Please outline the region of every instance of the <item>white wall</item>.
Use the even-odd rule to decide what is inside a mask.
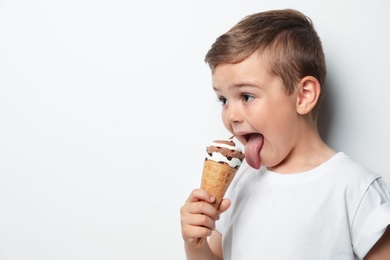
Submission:
[[[212,41],[247,14],[274,8],[297,8],[312,18],[324,44],[329,66],[328,92],[321,124],[325,138],[334,149],[344,151],[371,169],[381,174],[390,186],[389,158],[390,142],[389,100],[390,92],[390,17],[390,2],[386,0],[360,1],[248,1],[190,1],[58,0],[54,1],[0,0],[0,260],[91,259],[184,259],[179,220],[179,209],[192,189],[199,185],[204,149],[210,139],[229,137],[220,121],[218,104],[211,89],[209,70],[202,60]]]

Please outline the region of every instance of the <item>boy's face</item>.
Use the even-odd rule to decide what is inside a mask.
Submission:
[[[296,108],[297,100],[297,94],[287,95],[284,89],[283,82],[277,77],[267,71],[266,64],[256,52],[240,63],[236,64],[221,64],[216,67],[213,72],[212,79],[214,89],[222,104],[222,119],[225,126],[239,141],[246,145],[245,150],[247,161],[253,168],[258,168],[262,165],[271,168],[283,164],[293,152],[299,139],[299,115]],[[250,139],[256,140],[257,144],[251,144]]]

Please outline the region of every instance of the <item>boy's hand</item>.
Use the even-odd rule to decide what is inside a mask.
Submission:
[[[209,204],[216,200],[209,193],[202,189],[196,189],[192,191],[192,192],[186,202],[182,207],[180,211],[181,217],[182,236],[185,242],[188,246],[193,247],[199,247],[205,243],[206,238],[212,234],[212,232],[215,228],[215,223],[219,218],[220,214],[226,211],[230,206],[230,200],[224,198],[218,209],[218,210]]]

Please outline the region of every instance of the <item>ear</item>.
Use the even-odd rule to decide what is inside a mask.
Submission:
[[[305,115],[309,113],[314,107],[317,103],[319,96],[320,96],[321,88],[320,84],[316,78],[311,76],[306,76],[300,81],[298,85],[297,106],[297,112],[301,115]]]

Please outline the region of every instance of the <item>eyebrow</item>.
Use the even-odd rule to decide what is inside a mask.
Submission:
[[[235,84],[229,88],[232,88],[237,89],[245,87],[255,88],[259,88],[259,86],[249,83],[242,83],[240,84]],[[219,89],[217,87],[213,86],[213,90],[215,91],[219,91]]]

